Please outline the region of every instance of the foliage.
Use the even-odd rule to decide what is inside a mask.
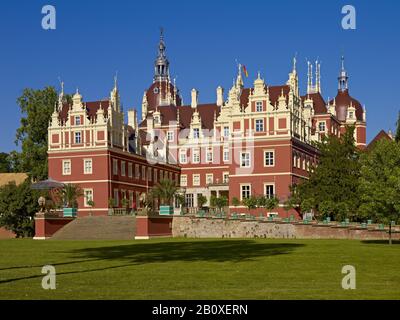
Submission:
[[[21,146],[21,152],[12,154],[16,166],[13,170],[21,172],[26,172],[29,176],[35,180],[39,180],[46,179],[48,172],[47,168],[48,128],[49,122],[57,100],[57,91],[52,87],[47,87],[42,90],[25,89],[22,95],[18,98],[17,103],[19,104],[22,115],[20,126],[17,130],[16,137],[16,144]]]
[[[115,199],[113,198],[109,198],[108,201],[108,208],[113,208],[115,205]]]
[[[207,198],[201,194],[200,194],[197,199],[199,209],[200,208],[202,208],[207,202]]]
[[[121,206],[124,208],[128,208],[129,204],[129,203],[128,199],[124,198],[121,200]]]
[[[95,204],[93,200],[88,200],[87,202],[88,206],[90,206],[92,209],[95,205]]]
[[[228,204],[228,198],[225,196],[219,196],[221,197],[217,197],[216,200],[215,204],[218,209],[221,210],[222,208],[227,206]]]
[[[28,237],[34,235],[34,222],[33,217],[39,210],[38,199],[40,195],[39,191],[31,190],[31,183],[29,179],[17,186],[14,181],[0,188],[0,226],[2,226],[9,230],[13,231],[18,237]]]
[[[249,210],[256,209],[258,204],[258,200],[255,196],[251,196],[247,198],[244,198],[242,201],[243,205],[247,207]]]
[[[83,191],[78,185],[72,184],[64,184],[63,188],[57,190],[57,193],[58,197],[64,206],[68,208],[77,208],[78,206],[77,199],[82,196],[83,196]]]
[[[362,203],[359,210],[359,216],[365,219],[369,218],[381,223],[385,223],[391,225],[391,221],[399,222],[400,216],[400,144],[394,141],[383,139],[375,144],[373,149],[366,153],[361,158],[361,174],[359,190],[361,197]]]
[[[10,173],[12,169],[10,158],[9,154],[3,152],[1,153],[0,154],[0,173]]]
[[[233,197],[231,201],[231,204],[235,207],[239,206],[240,205],[240,201],[237,197]]]
[[[398,117],[396,124],[396,129],[395,140],[398,144],[400,141],[400,112],[399,110]]]
[[[163,179],[159,181],[159,183],[152,189],[152,194],[154,198],[160,198],[161,204],[164,205],[173,205],[173,201],[174,197],[178,190],[178,188],[175,182],[171,180],[167,179]]]
[[[297,195],[301,209],[305,210],[311,207],[316,210],[320,217],[330,216],[336,220],[347,218],[357,219],[355,214],[359,205],[359,187],[360,165],[359,160],[360,152],[355,145],[354,134],[354,127],[347,127],[346,131],[340,138],[331,135],[325,138],[322,142],[317,144],[320,154],[318,166],[313,167],[310,174],[309,180],[305,180],[296,187]]]
[[[216,206],[217,197],[215,195],[211,195],[210,200],[210,207],[215,208]]]

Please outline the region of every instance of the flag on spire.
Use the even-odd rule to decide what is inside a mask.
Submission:
[[[246,68],[243,64],[242,69],[243,67],[243,72],[246,77],[248,77],[248,73]]]

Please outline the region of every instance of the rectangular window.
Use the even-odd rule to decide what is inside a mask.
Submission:
[[[114,206],[117,207],[119,206],[119,193],[118,189],[114,189]]]
[[[251,194],[251,185],[241,185],[241,199],[250,198]]]
[[[81,132],[75,132],[75,142],[76,144],[80,144],[81,142]]]
[[[93,189],[84,189],[84,206],[86,207],[90,207],[89,202],[92,201],[93,201]]]
[[[229,172],[223,172],[223,183],[229,183]]]
[[[81,125],[81,117],[79,116],[75,116],[75,125],[78,125],[76,126]]]
[[[132,208],[133,208],[134,198],[134,193],[133,191],[129,191],[129,207]]]
[[[193,181],[193,186],[200,186],[200,174],[195,174],[193,175],[193,179],[192,183]]]
[[[185,186],[187,186],[187,175],[181,175],[180,180],[180,185],[184,187]]]
[[[113,175],[118,175],[118,161],[117,159],[113,159]]]
[[[182,150],[180,152],[180,163],[182,164],[186,164],[187,162],[187,153],[186,149]]]
[[[63,175],[70,175],[71,173],[71,160],[64,160],[62,161],[63,167]]]
[[[207,162],[211,163],[212,161],[213,163],[213,151],[212,149],[208,149],[207,152],[206,156]]]
[[[250,152],[242,152],[241,155],[241,159],[240,166],[243,167],[247,168],[250,167]]]
[[[325,132],[325,122],[319,122],[319,131],[321,132]]]
[[[154,183],[157,183],[158,179],[158,169],[154,169]]]
[[[145,180],[146,178],[146,167],[144,166],[142,166],[142,180]]]
[[[262,101],[257,101],[256,104],[256,112],[262,112],[263,110],[263,105]]]
[[[192,208],[194,205],[194,198],[193,194],[186,194],[185,197],[185,206],[188,208]]]
[[[174,140],[174,132],[172,131],[168,131],[167,134],[167,141],[169,142],[173,142]]]
[[[132,170],[132,164],[130,161],[128,164],[128,177],[131,178],[132,178],[133,171]]]
[[[149,166],[147,176],[149,181],[152,181],[152,170]]]
[[[197,163],[196,164],[200,163],[200,150],[198,149],[194,149],[192,155],[192,159],[193,163]]]
[[[163,170],[160,170],[159,174],[160,178],[160,180],[163,180]]]
[[[135,164],[135,177],[136,179],[140,179],[140,169],[138,164]]]
[[[198,128],[194,128],[193,131],[193,135],[194,139],[199,139],[200,137],[200,129]]]
[[[225,138],[229,137],[230,131],[228,126],[225,126],[223,130],[223,135]]]
[[[84,174],[92,174],[92,159],[84,159]]]
[[[264,151],[264,166],[265,166],[269,167],[274,166],[274,151]]]
[[[274,187],[274,185],[272,184],[265,184],[264,187],[265,196],[268,198],[273,198],[275,194]]]
[[[121,176],[125,176],[126,174],[125,161],[121,161]]]
[[[213,174],[206,174],[206,183],[208,184],[212,184],[213,182]]]
[[[255,126],[256,132],[263,132],[264,130],[264,120],[262,119],[256,119],[255,122]]]
[[[229,150],[228,148],[224,148],[223,151],[223,160],[224,162],[228,162],[229,160]]]

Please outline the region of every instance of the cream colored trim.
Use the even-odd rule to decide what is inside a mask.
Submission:
[[[206,169],[204,170],[215,169],[227,169],[230,167],[228,166],[219,166],[217,167],[194,167],[186,168],[182,167],[181,169],[182,171],[187,170],[189,170],[191,172],[194,170],[199,170],[197,169],[201,170]]]
[[[268,167],[270,168],[275,167],[276,159],[275,154],[275,150],[273,149],[264,149],[263,152],[264,157],[263,158],[263,165],[264,167]],[[265,164],[266,160],[266,152],[272,152],[273,156],[273,165],[267,165]]]
[[[83,171],[85,175],[88,175],[93,174],[93,162],[92,158],[84,158],[83,161]],[[91,161],[91,170],[90,172],[86,172],[86,167],[85,162],[87,161]]]
[[[269,173],[255,174],[251,174],[250,176],[276,176],[289,175],[293,175],[299,177],[308,179],[308,177],[304,176],[291,172],[278,172],[276,173]],[[249,174],[233,174],[235,175],[230,175],[230,177],[249,177],[249,176]]]
[[[251,188],[249,189],[250,193],[249,195],[251,198],[252,194],[252,184],[250,183],[241,183],[240,186],[240,201],[244,200],[243,199],[242,194],[242,187],[244,186],[248,186]]]
[[[72,173],[72,163],[71,159],[64,159],[62,162],[62,175],[65,176],[70,176]],[[69,163],[69,173],[65,173],[64,170],[64,163]]]

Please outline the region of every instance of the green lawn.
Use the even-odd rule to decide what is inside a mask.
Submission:
[[[244,239],[216,240],[170,239],[143,241],[37,241],[35,240],[0,240],[0,299],[363,299],[400,299],[400,242],[389,247],[386,243],[343,240],[292,240]],[[354,265],[357,272],[357,290],[345,290],[341,289],[342,265]],[[41,286],[42,276],[41,271],[42,265],[54,265],[57,272],[57,290],[43,290]]]

